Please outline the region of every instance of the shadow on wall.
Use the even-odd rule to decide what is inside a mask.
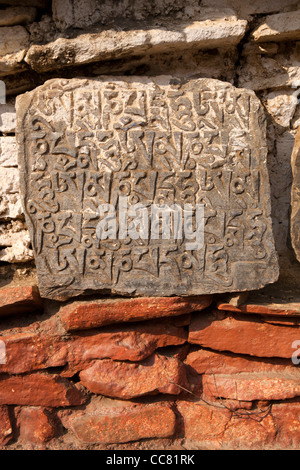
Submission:
[[[279,286],[285,288],[296,289],[300,291],[300,265],[297,260],[291,244],[290,235],[291,190],[293,180],[291,162],[291,156],[295,140],[294,133],[287,127],[281,126],[266,109],[267,119],[267,134],[269,150],[267,163],[270,182],[271,198],[271,213],[275,246],[279,257],[280,275],[279,279],[273,287]]]

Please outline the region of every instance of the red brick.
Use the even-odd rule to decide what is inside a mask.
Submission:
[[[0,406],[0,445],[6,445],[10,441],[13,436],[13,432],[9,413],[8,407],[4,405]]]
[[[230,375],[222,374],[206,375],[202,376],[203,395],[206,399],[211,396],[221,398],[226,398],[244,401],[267,400],[283,400],[300,396],[300,372],[292,374],[282,373],[253,373],[254,374],[243,373]]]
[[[154,355],[149,358],[139,363],[133,363],[115,362],[109,359],[95,362],[94,364],[80,373],[81,383],[90,391],[96,394],[100,394],[111,397],[116,397],[126,399],[151,394],[163,393],[168,394],[180,394],[182,390],[179,386],[187,388],[187,383],[184,365],[179,360],[162,356]]]
[[[106,327],[101,331],[96,330],[63,337],[50,335],[43,333],[29,331],[0,337],[6,346],[6,364],[0,364],[0,373],[19,374],[51,367],[60,367],[68,364],[75,372],[85,367],[90,360],[108,358],[118,360],[138,361],[150,356],[158,348],[184,344],[188,335],[182,326],[176,326],[176,323],[180,324],[188,320],[178,316],[174,322],[164,320],[153,322],[143,322],[136,324],[119,325],[118,327]]]
[[[2,376],[0,379],[0,405],[19,405],[40,406],[53,407],[76,406],[84,403],[85,399],[81,391],[67,380],[54,374],[52,375],[38,373],[22,376]]]
[[[196,402],[179,401],[177,405],[178,411],[182,417],[183,421],[183,430],[185,439],[195,442],[200,445],[202,449],[212,449],[221,447],[222,437],[227,424],[230,420],[231,412],[224,408],[211,407],[200,401]]]
[[[269,359],[259,358],[247,356],[241,356],[222,351],[222,352],[200,349],[189,354],[184,362],[199,374],[236,374],[244,372],[254,373],[259,372],[288,372],[292,373],[296,371],[296,366],[293,366],[291,360],[273,358]]]
[[[186,441],[184,444],[186,448],[198,448],[204,450],[226,449],[233,450],[252,449],[263,450],[266,448],[274,446],[276,434],[276,424],[274,419],[271,414],[267,412],[260,415],[262,419],[250,419],[248,414],[241,416],[237,413],[233,413],[225,408],[207,405],[200,401],[196,402],[189,402],[183,401],[178,403],[178,410],[182,417],[184,433]],[[242,413],[251,413],[246,410]]]
[[[19,374],[49,367],[57,367],[65,365],[67,361],[68,344],[59,337],[54,337],[32,332],[24,332],[0,337],[1,341],[5,342],[6,352],[6,364],[0,364],[0,373]]]
[[[215,312],[204,312],[200,314],[193,315],[190,327],[189,337],[188,341],[202,346],[208,348],[221,351],[230,351],[239,354],[243,354],[262,357],[274,357],[291,358],[294,349],[292,347],[293,342],[300,339],[300,328],[296,327],[278,326],[254,319],[249,320],[247,316],[240,315],[236,316],[230,314],[227,316],[222,312],[213,311]]]
[[[171,346],[183,345],[187,339],[187,333],[181,325],[183,318],[180,317],[175,320],[162,320],[128,324],[111,327],[107,327],[97,332],[91,331],[87,333],[80,333],[73,335],[74,341],[73,352],[75,350],[74,359],[71,358],[72,349],[69,357],[70,362],[83,361],[106,358],[110,358],[116,360],[122,360],[137,361],[142,360],[152,355],[156,349]],[[177,320],[180,325],[181,326],[177,326]]]
[[[299,401],[295,402],[290,402],[273,404],[272,409],[272,415],[275,421],[277,430],[277,435],[276,440],[277,448],[285,450],[286,449],[290,449],[299,450],[300,446],[300,402]]]
[[[25,313],[36,310],[41,309],[43,304],[41,299],[39,293],[37,286],[22,286],[18,287],[4,288],[0,289],[0,316],[4,316]]]
[[[110,324],[126,322],[148,320],[154,318],[171,317],[201,310],[209,306],[212,301],[212,296],[194,296],[190,297],[170,297],[119,299],[111,299],[87,301],[77,301],[68,304],[60,308],[60,316],[65,328],[69,331],[72,330],[88,329]]]
[[[53,418],[50,411],[43,407],[22,407],[18,413],[17,419],[17,423],[20,433],[20,439],[25,442],[40,444],[48,442],[54,438],[56,434],[56,426]]]
[[[162,402],[151,404],[134,404],[130,402],[122,402],[115,400],[102,399],[98,401],[93,401],[84,411],[74,411],[68,414],[63,412],[61,415],[63,426],[73,432],[80,443],[91,444],[95,443],[102,444],[114,443],[114,444],[153,438],[168,438],[174,435],[176,427],[176,418],[175,414],[168,403]]]

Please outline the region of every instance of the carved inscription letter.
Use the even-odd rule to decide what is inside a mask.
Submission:
[[[173,78],[157,77],[152,80],[139,77],[123,78],[103,77],[99,79],[52,80],[17,99],[19,159],[22,199],[35,254],[41,293],[43,297],[62,299],[88,292],[106,290],[122,294],[154,296],[200,294],[257,289],[276,280],[278,276],[277,258],[274,247],[271,227],[269,185],[266,163],[265,117],[260,102],[251,91],[234,88],[231,84],[209,79],[197,79],[182,81]]]

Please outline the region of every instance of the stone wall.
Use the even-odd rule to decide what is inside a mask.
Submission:
[[[294,251],[300,245],[297,230],[298,190],[297,161],[299,150],[297,144],[291,158],[300,117],[299,99],[300,95],[300,3],[294,0],[272,0],[245,2],[237,0],[158,0],[154,1],[40,0],[0,0],[0,79],[6,84],[6,104],[0,104],[0,327],[0,368],[0,445],[11,449],[41,448],[58,449],[298,449],[300,441],[300,380],[297,350],[300,346],[300,266]],[[17,96],[34,89],[51,79],[93,78],[105,76],[150,77],[171,75],[180,79],[201,78],[216,79],[254,92],[265,108],[267,128],[268,158],[267,163],[271,189],[271,216],[280,272],[279,280],[258,291],[181,297],[122,297],[118,295],[94,294],[61,302],[40,297],[33,250],[20,198],[15,104]],[[294,232],[290,230],[291,211],[294,215]],[[294,175],[293,209],[290,202]]]

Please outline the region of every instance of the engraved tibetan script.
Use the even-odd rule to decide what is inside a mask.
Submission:
[[[265,119],[261,104],[253,92],[211,79],[195,79],[183,81],[168,77],[145,78],[141,77],[122,78],[104,77],[96,79],[53,80],[17,99],[19,160],[22,200],[35,254],[41,295],[48,298],[65,299],[78,294],[107,290],[122,294],[158,296],[200,294],[257,289],[278,279],[278,268],[271,227],[269,186],[266,161]],[[151,207],[192,207],[191,224],[195,226],[196,207],[204,207],[204,244],[187,250],[186,236],[174,237],[174,218],[170,218],[170,237],[130,236],[130,230],[124,238],[120,236],[120,202],[125,200],[129,210],[125,217],[130,226],[133,206],[139,205],[151,215]],[[109,215],[115,216],[113,237],[97,237],[102,205],[110,208]],[[178,217],[179,223],[183,225],[183,217]]]

